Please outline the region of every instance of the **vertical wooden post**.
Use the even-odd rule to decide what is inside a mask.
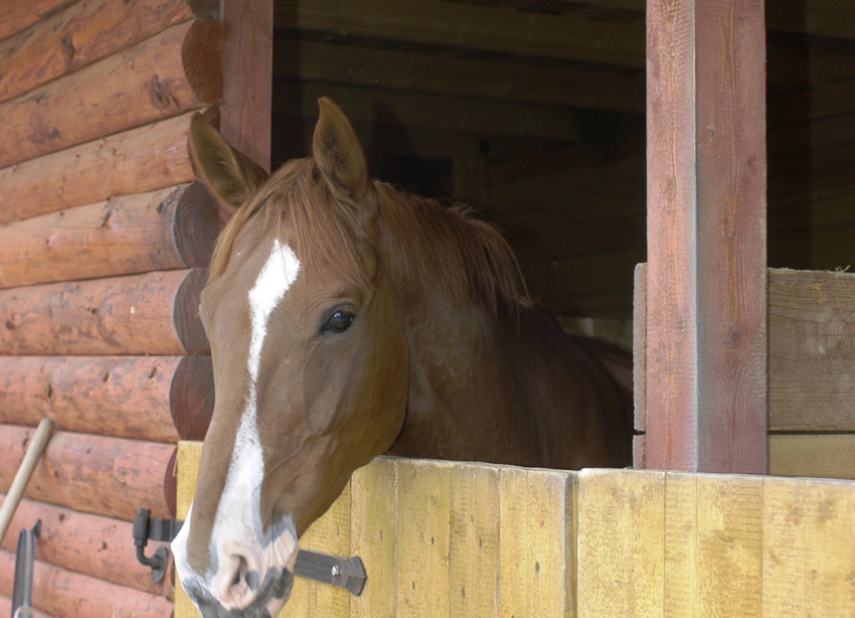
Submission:
[[[270,165],[272,78],[273,10],[273,0],[223,0],[222,16],[225,25],[224,46],[224,70],[223,99],[220,128],[223,135],[235,146],[269,171]]]
[[[648,139],[648,275],[647,290],[646,467],[700,471],[765,473],[767,465],[766,430],[767,418],[765,63],[764,5],[762,0],[647,0]]]

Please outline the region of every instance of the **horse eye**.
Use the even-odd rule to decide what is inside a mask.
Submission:
[[[324,331],[329,331],[342,332],[348,329],[351,325],[355,317],[354,313],[350,310],[346,309],[339,309],[333,313],[323,328]]]

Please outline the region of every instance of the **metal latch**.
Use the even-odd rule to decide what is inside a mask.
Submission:
[[[367,580],[367,573],[359,556],[344,558],[323,553],[300,549],[295,562],[294,573],[299,576],[344,588],[356,596],[360,595]],[[184,521],[179,520],[154,518],[150,517],[150,510],[141,508],[136,511],[133,528],[133,536],[137,551],[137,558],[139,562],[152,568],[152,581],[157,582],[161,581],[165,573],[168,555],[166,546],[160,546],[150,558],[145,556],[145,550],[148,540],[171,542],[177,535]]]

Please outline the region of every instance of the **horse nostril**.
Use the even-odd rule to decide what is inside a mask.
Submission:
[[[258,571],[250,569],[248,561],[244,556],[239,555],[235,557],[237,563],[234,575],[230,585],[234,590],[243,584],[248,590],[253,592],[258,589],[260,577]]]

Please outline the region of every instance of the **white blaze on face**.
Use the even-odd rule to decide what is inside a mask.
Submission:
[[[273,522],[266,534],[263,529],[260,510],[261,489],[264,472],[263,452],[257,422],[257,383],[260,360],[270,316],[298,275],[300,263],[292,249],[277,240],[269,257],[248,294],[251,320],[251,334],[247,362],[249,377],[248,392],[237,431],[229,469],[215,518],[210,550],[215,558],[210,588],[217,595],[233,596],[241,591],[232,591],[232,581],[235,571],[235,555],[247,561],[246,569],[257,573],[263,578],[268,568],[275,566],[292,568],[296,553],[296,531],[288,514],[279,522]],[[177,564],[185,552],[186,534],[180,534],[174,545]],[[231,599],[220,597],[224,607],[242,605],[239,598]]]

